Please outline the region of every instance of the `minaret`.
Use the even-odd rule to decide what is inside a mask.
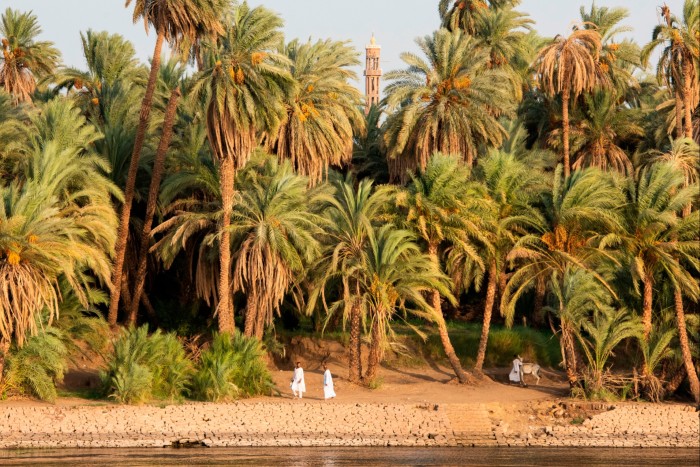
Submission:
[[[366,66],[364,71],[366,88],[365,89],[365,115],[367,115],[372,105],[378,105],[380,97],[380,79],[382,72],[380,65],[380,57],[381,47],[377,45],[373,34],[369,43],[366,47]]]

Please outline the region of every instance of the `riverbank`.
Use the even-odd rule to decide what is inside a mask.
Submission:
[[[372,446],[435,447],[462,446],[570,446],[625,447],[700,447],[700,430],[698,413],[691,407],[682,405],[627,403],[607,406],[562,402],[462,404],[377,404],[269,399],[265,401],[224,404],[204,403],[158,406],[83,405],[65,406],[0,404],[0,449],[110,447],[127,448],[199,445],[214,447]]]

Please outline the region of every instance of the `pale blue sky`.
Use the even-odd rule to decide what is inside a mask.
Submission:
[[[373,32],[382,48],[382,69],[386,71],[404,67],[398,55],[404,51],[415,50],[414,38],[428,34],[439,26],[436,0],[248,0],[251,5],[262,4],[281,14],[285,22],[285,33],[288,40],[294,38],[328,38],[350,41],[361,53],[364,61],[364,47]],[[43,29],[42,39],[53,41],[62,52],[65,64],[82,68],[84,63],[81,53],[79,33],[89,28],[122,34],[133,43],[140,58],[145,61],[152,53],[154,35],[146,36],[142,22],[132,24],[132,8],[124,8],[124,0],[0,0],[0,11],[8,7],[23,10],[33,10],[38,17]],[[524,0],[517,10],[529,13],[536,23],[535,27],[542,35],[551,36],[568,33],[574,21],[578,20],[580,5],[590,8],[591,1],[575,0]],[[623,6],[631,12],[626,24],[635,29],[627,34],[642,45],[650,39],[653,27],[658,23],[658,7],[664,0],[599,0],[595,3],[600,6]],[[674,12],[681,14],[683,0],[665,0]]]

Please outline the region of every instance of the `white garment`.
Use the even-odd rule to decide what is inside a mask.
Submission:
[[[330,370],[326,369],[324,373],[324,399],[334,398],[336,395],[334,389],[334,385]]]
[[[521,358],[515,358],[513,361],[513,367],[509,375],[510,382],[519,383],[521,382],[522,363],[523,365]]]
[[[294,370],[294,376],[291,389],[292,389],[296,396],[297,392],[301,398],[302,393],[306,391],[304,376],[304,370],[300,367]]]

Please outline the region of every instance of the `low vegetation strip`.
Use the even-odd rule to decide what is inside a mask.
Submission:
[[[537,421],[521,431],[509,430],[508,424],[494,416],[496,404],[342,404],[298,401],[293,403],[254,402],[223,404],[196,403],[164,406],[5,406],[0,414],[0,448],[112,447],[217,446],[433,446],[482,445],[517,446],[699,447],[700,429],[697,414],[688,407],[672,405],[622,404],[577,424],[546,426]],[[489,413],[490,426],[482,423],[470,430],[467,418],[458,416],[476,413]],[[483,436],[477,436],[477,428],[483,431]],[[468,432],[471,437],[456,436]]]

